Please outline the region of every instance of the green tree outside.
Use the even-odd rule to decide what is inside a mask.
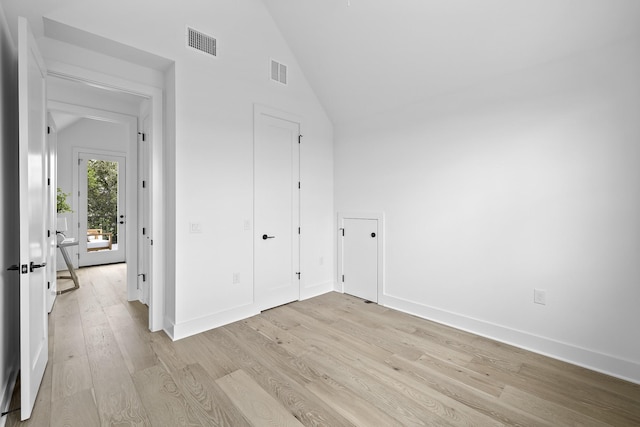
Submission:
[[[106,233],[112,233],[112,242],[117,243],[118,186],[118,163],[109,161],[90,159],[87,165],[88,194],[87,203],[87,224],[89,229],[101,229]]]

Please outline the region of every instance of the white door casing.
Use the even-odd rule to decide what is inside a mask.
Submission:
[[[257,310],[264,310],[296,300],[300,297],[299,243],[300,235],[299,207],[300,151],[299,145],[300,123],[285,113],[280,113],[264,107],[256,106],[254,120],[254,298]]]
[[[149,100],[149,113],[151,124],[152,144],[150,144],[150,163],[148,188],[150,201],[150,230],[158,232],[158,236],[150,235],[149,239],[151,247],[149,265],[150,269],[149,290],[149,330],[157,331],[165,328],[165,280],[167,264],[164,260],[168,245],[174,244],[173,238],[165,232],[165,200],[167,187],[175,184],[166,180],[167,170],[171,168],[165,164],[165,150],[168,146],[164,137],[164,97],[162,88],[151,86],[124,78],[63,63],[57,62],[50,64],[49,75],[86,83],[107,89],[138,95]],[[50,108],[68,112],[77,112],[81,115],[92,108],[49,101]],[[128,272],[128,300],[134,300],[136,293],[136,269],[130,268]],[[131,220],[134,216],[137,224],[137,215],[130,215],[128,223],[129,229],[129,239],[136,239],[137,233],[130,231],[135,229]],[[104,111],[99,113],[97,117],[112,117],[112,121],[121,122],[118,114]],[[129,194],[135,199],[138,192],[130,190]],[[133,134],[137,133],[137,128],[130,127]],[[129,247],[137,247],[135,240]],[[96,116],[92,111],[86,117]],[[129,207],[136,203],[129,201]],[[129,164],[138,164],[132,160]],[[137,176],[134,172],[129,176]],[[77,186],[77,180],[73,185]]]
[[[48,248],[47,265],[48,286],[47,299],[47,310],[49,314],[52,310],[57,294],[56,268],[57,252],[57,234],[56,236],[57,223],[57,128],[52,115],[48,113],[47,118],[48,122],[47,131],[47,181],[48,187],[47,191],[48,195],[48,228],[49,230],[47,244]]]
[[[20,16],[18,24],[18,77],[19,99],[19,167],[20,207],[20,319],[21,397],[21,420],[30,418],[48,359],[48,329],[46,285],[46,228],[47,211],[46,174],[46,68],[26,19]]]

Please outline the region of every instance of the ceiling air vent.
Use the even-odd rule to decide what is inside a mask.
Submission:
[[[196,30],[190,27],[187,27],[187,46],[197,50],[208,54],[213,56],[217,56],[217,40],[211,36]]]
[[[271,60],[271,79],[282,84],[287,85],[287,66],[274,60]]]

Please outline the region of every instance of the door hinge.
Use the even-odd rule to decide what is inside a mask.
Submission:
[[[142,235],[146,235],[146,229],[144,226],[142,229]]]
[[[298,227],[298,232],[299,236],[301,233],[301,229],[302,228]]]
[[[145,142],[146,140],[146,134],[142,132],[138,132],[138,133],[141,137],[142,142]]]
[[[146,182],[144,179],[142,182],[142,188],[146,188]]]
[[[50,186],[51,184],[51,179],[49,178],[47,178],[47,185]]]
[[[51,231],[49,230],[47,230],[47,236],[48,238],[51,237]]]
[[[298,189],[301,189],[301,184],[299,180],[298,185]]]
[[[51,134],[51,129],[48,125],[47,128],[47,134]]]
[[[345,235],[345,229],[343,228],[340,229],[342,233],[343,238]]]
[[[50,289],[50,284],[52,283],[48,281],[47,284],[47,289]]]
[[[342,275],[342,282],[343,284],[345,280],[345,276],[343,275]]]
[[[145,282],[146,282],[146,274],[140,273],[142,274],[138,274],[139,277],[142,276],[142,281]]]
[[[81,164],[82,159],[80,158],[78,158],[78,165],[82,165]]]
[[[301,142],[301,138],[304,136],[300,134],[298,137],[298,139],[299,145]]]
[[[301,272],[298,272],[294,273],[298,276],[298,280],[300,280],[301,276]]]

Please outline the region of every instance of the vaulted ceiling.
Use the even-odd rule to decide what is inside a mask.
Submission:
[[[334,123],[339,124],[425,100],[430,98],[564,57],[628,37],[640,37],[640,0],[262,0],[296,56],[305,75]],[[73,0],[63,2],[2,0],[10,27],[14,26],[19,14],[31,18],[37,37],[47,32],[41,17]]]
[[[295,54],[304,72],[334,123],[348,122],[365,116],[425,100],[430,97],[472,85],[603,45],[614,40],[633,36],[640,37],[640,1],[636,0],[276,0],[263,0]]]

